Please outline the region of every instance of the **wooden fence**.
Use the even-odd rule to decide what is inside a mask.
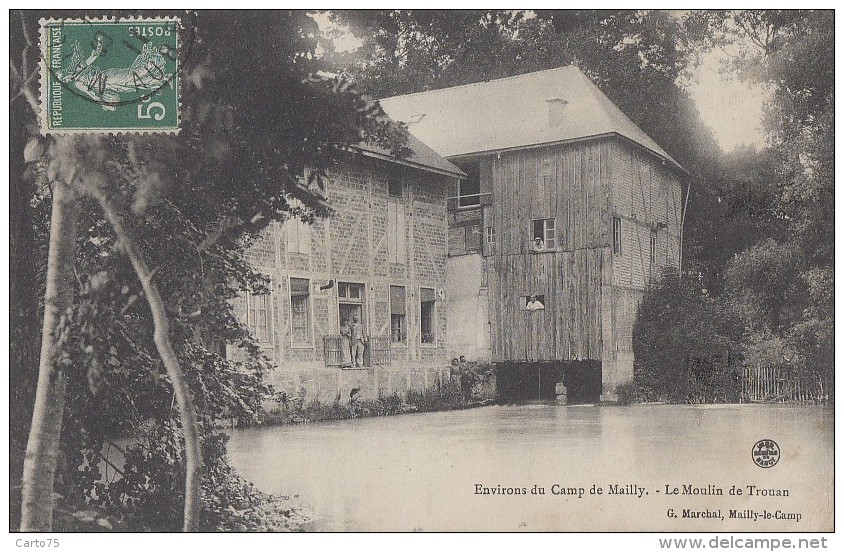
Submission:
[[[793,401],[816,402],[826,402],[829,397],[829,391],[823,380],[818,373],[796,374],[789,370],[779,367],[755,367],[745,366],[743,375],[741,401],[746,402],[782,402]]]

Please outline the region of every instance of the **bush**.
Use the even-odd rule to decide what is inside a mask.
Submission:
[[[634,380],[646,400],[660,400],[685,403],[734,402],[739,399],[740,391],[739,373],[741,356],[739,347],[742,324],[727,307],[714,299],[701,285],[699,280],[687,275],[681,281],[677,273],[669,271],[654,285],[647,290],[640,306],[633,330],[634,368]]]
[[[629,382],[616,386],[617,404],[621,406],[627,406],[638,403],[643,402],[645,394],[644,394],[643,390],[638,387],[635,382]]]

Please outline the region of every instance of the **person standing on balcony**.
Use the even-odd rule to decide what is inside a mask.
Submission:
[[[352,363],[354,367],[362,367],[363,363],[364,351],[367,340],[363,326],[360,322],[357,314],[355,314],[350,328],[351,342],[351,351]]]
[[[344,317],[340,325],[341,347],[341,360],[342,366],[352,366],[352,353],[351,330],[348,319]]]

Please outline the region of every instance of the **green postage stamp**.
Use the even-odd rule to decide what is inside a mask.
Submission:
[[[41,112],[40,126],[42,134],[101,133],[179,132],[179,19],[174,17],[147,18],[40,20],[41,72],[40,76]]]

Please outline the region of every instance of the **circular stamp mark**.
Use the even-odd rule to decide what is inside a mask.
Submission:
[[[179,85],[180,73],[195,41],[195,16],[168,17],[137,17],[123,18],[42,20],[42,105],[46,120],[41,129],[48,132],[87,131],[178,130],[180,96]]]
[[[762,468],[770,468],[778,463],[780,456],[780,447],[776,442],[770,439],[762,439],[753,445],[752,454],[752,458],[755,464]]]

